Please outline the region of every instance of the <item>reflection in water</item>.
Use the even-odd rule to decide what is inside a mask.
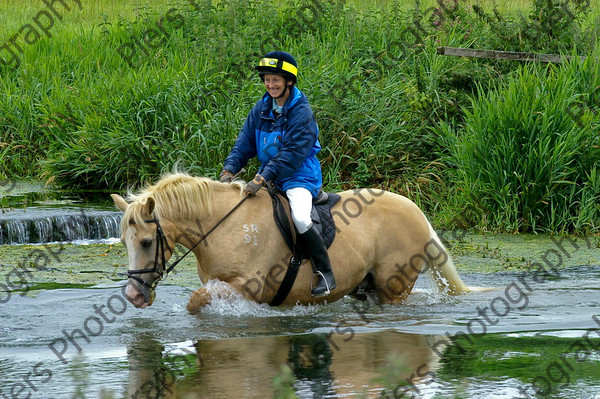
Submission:
[[[160,298],[150,312],[131,309],[111,323],[106,323],[103,333],[88,343],[80,337],[74,338],[83,348],[85,357],[81,365],[82,377],[74,381],[67,366],[49,349],[48,344],[63,336],[62,330],[71,331],[81,328],[96,306],[111,296],[120,294],[120,287],[46,290],[34,298],[16,296],[0,307],[0,399],[21,387],[39,361],[38,370],[52,370],[50,383],[42,376],[32,375],[31,399],[74,397],[84,391],[87,398],[213,398],[274,397],[275,385],[302,398],[344,398],[381,397],[382,389],[390,397],[417,398],[497,398],[522,397],[520,389],[551,391],[552,398],[571,399],[593,399],[600,391],[600,332],[600,324],[590,317],[599,314],[598,288],[600,266],[563,269],[560,278],[533,285],[528,307],[501,318],[483,334],[460,338],[456,346],[434,345],[469,328],[469,322],[496,297],[505,296],[504,290],[474,293],[456,298],[440,298],[423,289],[411,297],[404,306],[357,306],[351,298],[324,306],[295,307],[286,309],[264,307],[242,300],[216,301],[200,315],[193,316],[184,311],[190,292],[174,285],[161,285]],[[521,274],[512,273],[467,275],[473,285],[506,287]],[[594,328],[590,342],[583,348],[580,341],[590,328]],[[431,351],[432,345],[443,357],[439,360]],[[68,355],[75,355],[76,349],[70,344]],[[102,390],[113,393],[102,396]]]
[[[174,397],[174,390],[175,380],[172,372],[163,365],[162,356],[164,347],[152,338],[144,337],[140,337],[139,342],[129,346],[127,352],[129,367],[129,381],[126,398],[169,398]]]
[[[236,339],[202,340],[195,343],[168,349],[149,336],[138,336],[135,342],[128,345],[128,354],[130,375],[127,393],[128,398],[265,398],[273,397],[274,391],[273,381],[282,371],[282,365],[287,365],[294,375],[293,389],[300,398],[327,398],[356,396],[358,392],[364,392],[372,397],[380,396],[386,382],[393,389],[395,384],[404,381],[402,389],[418,391],[418,386],[437,362],[431,349],[429,336],[384,331],[371,333],[356,333],[347,330],[345,335],[323,334],[313,334],[289,336],[266,336]]]
[[[334,377],[331,370],[334,352],[325,335],[319,334],[313,335],[301,335],[289,338],[289,352],[287,360],[287,364],[293,372],[295,377],[299,381],[298,385],[304,385],[306,390],[310,390],[314,397],[322,397],[327,394],[334,394]]]

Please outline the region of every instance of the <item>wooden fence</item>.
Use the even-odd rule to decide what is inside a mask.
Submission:
[[[544,62],[561,63],[562,61],[571,59],[571,56],[552,54],[518,52],[491,50],[448,47],[438,47],[436,53],[440,55],[483,58],[523,61],[531,61]],[[580,59],[584,60],[587,58],[580,55]]]

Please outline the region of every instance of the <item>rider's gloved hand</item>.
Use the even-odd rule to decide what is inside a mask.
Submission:
[[[266,184],[266,180],[259,174],[257,174],[251,182],[247,183],[245,191],[245,194],[249,196],[253,196]]]
[[[234,176],[234,174],[230,171],[225,169],[220,173],[219,177],[219,181],[225,183],[229,183],[233,180]]]

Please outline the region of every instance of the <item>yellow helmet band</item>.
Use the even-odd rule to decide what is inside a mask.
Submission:
[[[260,60],[259,65],[261,67],[272,67],[272,68],[286,71],[297,77],[297,67],[285,61],[279,59],[273,58],[264,58]]]

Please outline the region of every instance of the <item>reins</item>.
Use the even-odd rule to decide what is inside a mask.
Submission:
[[[166,271],[167,274],[180,262],[198,245],[208,237],[219,225],[231,215],[234,211],[238,209],[245,200],[249,198],[249,196],[244,196],[233,208],[214,225],[205,235],[190,248],[188,250],[184,255],[173,263]]]
[[[177,265],[180,262],[201,243],[223,222],[234,212],[236,211],[249,196],[244,196],[238,203],[196,242],[193,246],[189,248],[187,252],[167,268],[165,258],[165,244],[166,238],[161,227],[158,218],[143,221],[146,223],[155,223],[157,226],[156,240],[157,239],[154,264],[152,269],[128,270],[127,276],[150,288],[154,288],[163,277],[163,275],[168,275]],[[146,273],[157,273],[159,277],[149,284],[142,279],[136,276],[138,274],[143,274]],[[158,269],[159,252],[161,252],[162,264],[162,270]],[[167,244],[167,250],[171,251]]]

